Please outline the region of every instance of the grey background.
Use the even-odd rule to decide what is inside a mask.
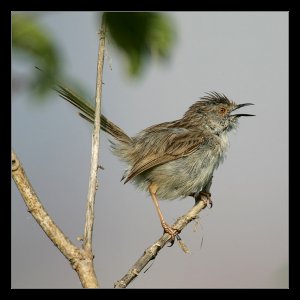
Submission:
[[[199,225],[194,233],[194,224],[190,224],[180,235],[192,253],[185,255],[177,245],[162,250],[149,270],[141,275],[128,287],[135,288],[288,288],[288,22],[288,12],[174,12],[169,14],[173,19],[179,33],[172,57],[166,64],[152,62],[139,80],[133,80],[126,76],[120,54],[109,44],[104,73],[103,113],[131,135],[153,124],[180,118],[189,106],[206,92],[214,90],[223,93],[238,103],[251,102],[256,105],[244,108],[242,112],[257,114],[252,118],[241,118],[238,130],[230,134],[231,145],[226,160],[215,173],[212,189],[214,207],[201,212]],[[46,104],[37,104],[25,93],[14,93],[12,101],[12,147],[17,153],[37,193],[48,212],[71,240],[79,246],[75,238],[83,233],[90,158],[91,126],[77,116],[76,110],[53,92]],[[101,172],[95,210],[94,241],[95,267],[101,287],[112,288],[114,282],[122,277],[148,246],[161,236],[162,230],[152,202],[148,195],[138,191],[130,184],[119,183],[124,167],[110,151],[106,135],[101,134],[101,164],[106,169]],[[12,288],[81,288],[76,274],[62,255],[48,239],[27,211],[24,202],[12,181]],[[94,96],[98,41],[96,16],[94,12],[43,12],[39,20],[47,27],[63,52],[66,72],[86,86]],[[161,207],[167,221],[171,223],[193,206],[193,198],[162,202]],[[12,66],[15,70],[34,72],[30,63],[21,63],[13,57]]]

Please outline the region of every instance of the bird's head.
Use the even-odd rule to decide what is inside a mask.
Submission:
[[[192,123],[196,126],[205,126],[213,130],[214,132],[218,133],[226,131],[229,131],[237,126],[239,118],[243,116],[255,116],[251,114],[233,114],[231,113],[242,107],[250,105],[254,105],[252,103],[236,104],[235,102],[231,101],[223,94],[215,92],[209,92],[198,101],[192,105],[184,115],[183,119]]]

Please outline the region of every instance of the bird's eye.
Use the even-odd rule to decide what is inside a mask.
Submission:
[[[222,115],[223,114],[226,112],[226,109],[223,107],[221,107],[219,111]]]

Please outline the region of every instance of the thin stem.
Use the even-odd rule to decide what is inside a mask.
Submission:
[[[97,186],[98,157],[100,144],[100,123],[101,107],[102,85],[102,79],[104,60],[105,40],[105,36],[106,28],[104,20],[102,19],[99,44],[98,54],[97,73],[95,107],[95,115],[92,142],[91,165],[88,194],[87,199],[86,219],[84,233],[83,245],[83,249],[91,253],[92,253],[92,237],[94,218],[94,209],[95,197]]]

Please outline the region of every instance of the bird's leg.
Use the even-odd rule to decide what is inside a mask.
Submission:
[[[161,225],[166,233],[167,233],[171,236],[173,243],[175,239],[175,238],[178,233],[179,232],[175,229],[174,229],[169,225],[165,222],[164,218],[159,206],[158,200],[156,196],[156,194],[158,187],[155,183],[151,183],[149,187],[149,191],[152,199],[155,205],[157,213],[158,213],[160,219]]]

